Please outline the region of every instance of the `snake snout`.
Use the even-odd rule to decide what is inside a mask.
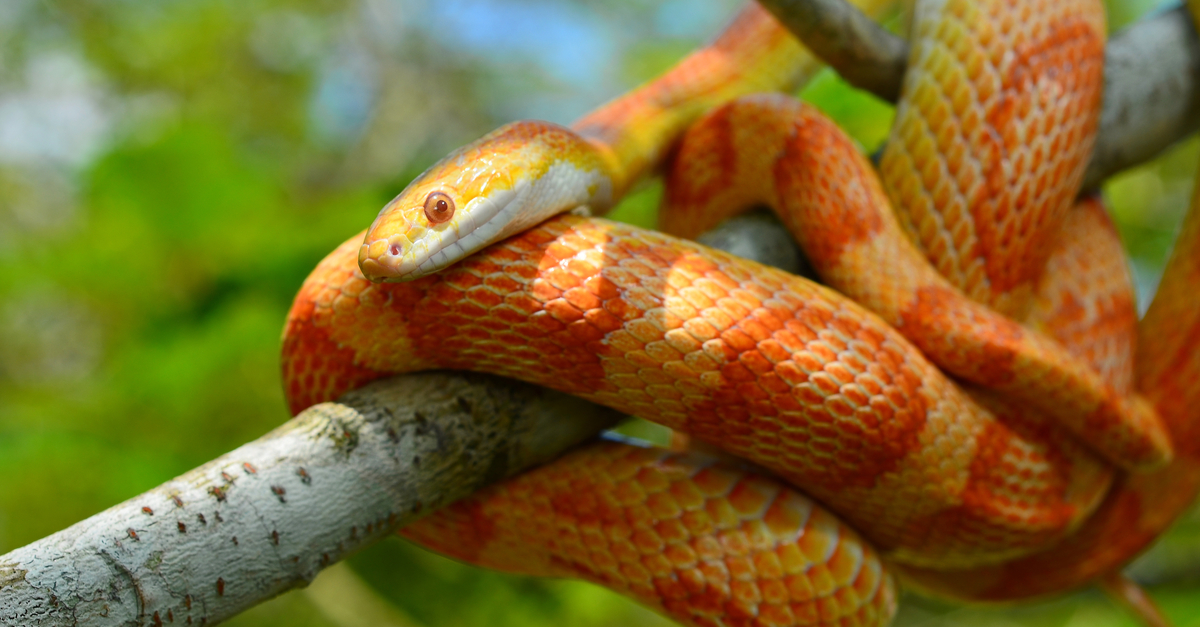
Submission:
[[[407,266],[412,264],[405,263],[404,254],[408,248],[404,243],[394,237],[387,239],[381,238],[364,242],[360,248],[359,257],[359,267],[365,277],[373,282],[394,281],[401,280],[407,273]]]

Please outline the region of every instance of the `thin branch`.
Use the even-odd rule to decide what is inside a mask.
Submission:
[[[899,98],[909,55],[909,46],[904,39],[888,32],[871,18],[844,0],[759,0],[761,5],[769,11],[816,55],[850,84],[871,93],[888,102],[896,102]]]
[[[547,460],[615,423],[620,414],[575,398],[500,378],[465,374],[426,373],[387,379],[346,395],[340,402],[317,405],[265,436],[184,475],[62,531],[0,557],[0,626],[212,625],[290,589],[308,584],[321,570],[421,516],[484,485]]]
[[[1178,7],[1132,25],[1111,38],[1106,48],[1105,84],[1100,134],[1084,179],[1084,189],[1094,188],[1111,175],[1149,160],[1200,127],[1200,42],[1186,7]],[[898,99],[908,56],[906,41],[886,31],[844,0],[760,0],[782,23],[851,84],[892,103]]]

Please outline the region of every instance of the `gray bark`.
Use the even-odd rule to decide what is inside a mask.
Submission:
[[[334,402],[315,406],[263,437],[141,495],[39,541],[0,556],[0,626],[212,625],[290,589],[307,584],[323,569],[423,515],[486,484],[548,460],[618,421],[618,413],[568,396],[500,378],[465,374],[425,373],[377,381]]]

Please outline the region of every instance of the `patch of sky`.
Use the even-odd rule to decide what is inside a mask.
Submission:
[[[0,161],[11,163],[44,163],[74,167],[82,167],[104,148],[114,120],[111,98],[93,72],[78,54],[61,49],[44,52],[30,58],[19,85],[0,94]]]
[[[309,113],[311,125],[319,140],[334,144],[345,144],[355,140],[369,119],[378,89],[378,70],[375,60],[367,51],[352,43],[343,42],[320,71],[315,94],[310,104]]]
[[[0,30],[8,29],[20,24],[32,10],[35,4],[33,0],[5,0],[0,3]]]
[[[694,39],[707,40],[720,30],[724,23],[729,20],[735,10],[736,4],[733,0],[713,0],[702,2],[691,0],[668,0],[658,5],[654,18],[655,31],[665,37],[684,39]]]
[[[445,43],[491,59],[507,56],[518,56],[534,62],[556,79],[579,86],[605,80],[616,52],[600,21],[578,5],[544,1],[516,0],[450,0],[427,4],[425,24],[435,32],[444,33],[453,40]]]
[[[1133,279],[1136,296],[1138,313],[1139,317],[1144,316],[1157,291],[1161,278],[1162,268],[1155,264],[1151,264],[1138,257],[1130,257],[1129,263]]]

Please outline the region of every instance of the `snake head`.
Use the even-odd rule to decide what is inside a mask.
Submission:
[[[568,129],[548,122],[525,121],[508,124],[443,158],[411,182],[408,187],[382,209],[368,231],[359,253],[359,266],[365,277],[373,281],[397,282],[415,279],[441,270],[483,248],[526,229],[554,215],[582,207],[604,211],[612,203],[612,177],[600,150]]]

